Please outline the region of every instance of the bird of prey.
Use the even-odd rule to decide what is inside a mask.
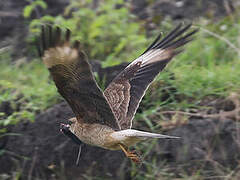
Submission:
[[[86,56],[79,41],[71,42],[70,39],[71,33],[68,29],[64,31],[58,27],[54,28],[47,25],[42,27],[41,33],[38,45],[38,51],[44,63],[49,70],[59,92],[68,103],[76,116],[70,119],[69,124],[61,124],[61,130],[79,144],[83,142],[90,145],[96,146],[110,150],[121,150],[134,162],[139,163],[140,159],[137,153],[129,150],[128,148],[140,141],[150,138],[179,138],[177,137],[148,132],[132,129],[132,121],[140,102],[149,86],[156,76],[162,71],[172,58],[183,50],[182,46],[192,40],[194,35],[197,31],[197,29],[190,30],[191,24],[184,26],[180,23],[176,28],[171,31],[165,38],[161,38],[161,33],[156,39],[139,57],[132,62],[121,72],[117,75],[104,91],[100,89],[95,80]]]

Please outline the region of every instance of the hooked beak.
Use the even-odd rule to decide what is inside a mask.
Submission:
[[[69,124],[65,124],[61,123],[60,126],[60,131],[64,133],[65,135],[65,133],[63,132],[68,131],[69,129],[70,132],[69,127],[70,129],[70,125]]]
[[[67,136],[71,139],[72,139],[73,142],[79,145],[83,144],[82,143],[82,141],[80,141],[78,137],[73,133],[70,131],[70,125],[69,124],[65,124],[61,123],[60,126],[60,130],[63,134]]]
[[[82,149],[83,142],[81,141],[80,140],[75,134],[70,131],[70,126],[69,124],[65,124],[61,123],[60,126],[60,130],[63,134],[67,136],[71,139],[72,139],[72,141],[78,145],[79,145],[79,151],[78,156],[76,161],[76,165],[78,166],[81,152],[81,147]]]

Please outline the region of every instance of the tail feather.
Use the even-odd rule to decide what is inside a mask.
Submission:
[[[179,137],[166,135],[154,133],[147,132],[141,131],[136,131],[134,136],[136,137],[151,138],[161,138],[168,139],[172,139],[181,138]]]
[[[179,139],[180,137],[165,135],[154,133],[147,132],[131,129],[125,129],[127,130],[123,130],[115,132],[113,134],[114,137],[120,140],[122,139],[122,140],[128,137],[133,137],[141,139],[152,138],[156,138],[173,139]]]

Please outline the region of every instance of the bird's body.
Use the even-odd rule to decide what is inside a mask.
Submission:
[[[113,129],[107,126],[99,124],[91,124],[83,123],[81,124],[77,122],[71,124],[70,131],[76,135],[81,141],[87,144],[96,146],[101,147],[106,149],[110,149],[107,147],[113,146],[111,135],[114,131]]]
[[[132,129],[128,129],[119,131],[114,130],[108,126],[99,124],[78,123],[76,119],[74,118],[71,119],[72,123],[70,126],[70,131],[74,134],[83,142],[87,144],[97,146],[105,149],[114,150],[119,150],[122,148],[118,145],[121,144],[126,147],[129,147],[134,145],[138,142],[149,137],[154,138],[178,138],[172,136],[162,135],[154,133],[145,132],[137,130]]]
[[[180,24],[162,40],[160,34],[141,56],[128,65],[124,70],[117,75],[104,91],[99,88],[95,80],[86,56],[77,40],[73,45],[70,41],[70,30],[66,31],[62,38],[62,33],[60,28],[53,29],[50,25],[42,28],[41,42],[39,46],[39,53],[42,58],[44,63],[49,70],[57,87],[58,91],[70,105],[76,117],[70,119],[70,125],[61,124],[61,128],[65,134],[71,138],[77,143],[83,142],[95,146],[111,150],[123,150],[124,153],[135,162],[139,162],[139,158],[135,153],[128,151],[128,147],[133,145],[142,140],[149,138],[178,138],[176,137],[141,131],[132,129],[132,121],[140,102],[144,95],[148,87],[154,79],[165,67],[173,57],[182,51],[181,47],[192,40],[192,35],[198,30],[194,30],[184,35],[185,32],[188,31],[191,25],[188,25],[182,28]]]
[[[135,144],[137,141],[137,139],[133,137],[134,138],[119,135],[119,136],[114,134],[118,131],[115,131],[107,126],[103,125],[95,124],[88,125],[90,124],[82,124],[76,123],[73,128],[70,127],[71,132],[72,132],[83,142],[87,144],[100,147],[105,149],[114,150],[119,150],[121,149],[119,145],[120,144],[122,144],[128,147]]]

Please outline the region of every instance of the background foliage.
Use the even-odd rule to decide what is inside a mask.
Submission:
[[[39,19],[36,19],[31,22],[29,27],[34,36],[39,32],[39,26],[47,23],[70,29],[73,33],[73,40],[79,39],[82,45],[87,53],[90,59],[95,59],[103,61],[103,66],[116,65],[123,61],[127,61],[136,57],[139,53],[143,51],[143,48],[146,42],[145,31],[141,23],[134,15],[130,13],[127,7],[129,5],[122,0],[113,1],[109,0],[99,2],[98,6],[94,6],[92,0],[86,1],[71,1],[70,5],[65,10],[65,14],[54,17],[47,15]]]
[[[159,109],[193,111],[197,111],[202,108],[207,108],[200,105],[203,100],[210,98],[226,98],[233,93],[239,94],[240,84],[239,78],[240,76],[240,38],[240,20],[238,16],[233,14],[214,23],[209,19],[202,18],[193,25],[200,29],[194,41],[187,45],[185,52],[178,56],[155,81],[150,88],[142,102],[139,112],[136,117],[137,121],[142,122],[148,126],[151,130],[157,130],[160,125],[154,125],[152,117],[158,113]],[[91,0],[74,0],[67,6],[63,15],[59,15],[55,17],[47,15],[30,19],[40,9],[47,9],[46,3],[41,0],[30,1],[23,11],[23,15],[29,22],[29,29],[30,33],[27,40],[31,47],[36,38],[39,33],[40,26],[47,23],[61,27],[69,28],[73,34],[73,40],[79,39],[82,46],[88,55],[90,60],[100,60],[104,67],[118,64],[122,62],[129,62],[138,57],[159,32],[163,31],[164,36],[177,24],[168,19],[158,22],[159,27],[153,31],[146,33],[145,28],[146,24],[130,13],[130,5],[122,0],[112,1],[110,0],[102,1],[97,5]],[[56,89],[53,83],[49,78],[48,72],[42,63],[38,58],[34,58],[29,62],[18,63],[12,64],[9,52],[4,51],[0,53],[0,64],[1,68],[0,75],[0,104],[8,103],[12,111],[8,114],[1,113],[0,132],[5,134],[7,125],[17,124],[20,121],[34,121],[35,115],[43,111],[62,100],[62,98],[57,94]],[[147,173],[139,175],[138,179],[152,178],[151,174],[156,174],[157,168],[152,168],[154,165],[154,158],[153,158],[152,166],[148,166]],[[149,153],[149,149],[154,145],[154,141],[150,148],[144,144],[138,148],[144,149],[145,155]],[[137,172],[133,164],[132,177],[136,176]],[[165,172],[161,172],[160,177]]]

